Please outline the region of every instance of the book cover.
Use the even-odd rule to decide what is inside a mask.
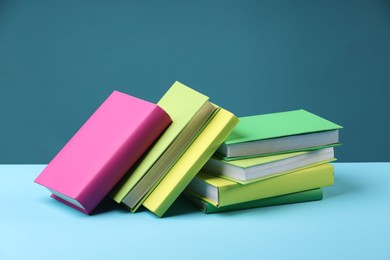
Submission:
[[[100,106],[50,162],[35,180],[35,182],[48,188],[52,193],[52,197],[73,207],[85,213],[89,214],[123,176],[136,162],[149,147],[161,134],[171,122],[169,115],[157,105],[120,92],[114,91]]]
[[[202,169],[203,172],[244,184],[253,182],[299,170],[322,164],[336,160],[334,157],[334,151],[333,146],[329,148],[327,148],[311,151],[306,151],[281,154],[259,157],[248,158],[239,160],[234,160],[226,161],[214,155],[205,165]]]
[[[124,202],[131,211],[135,211],[138,208],[143,197],[146,193],[161,177],[174,162],[184,151],[193,140],[216,109],[209,101],[208,97],[176,81],[160,100],[157,104],[167,112],[172,119],[172,123],[140,161],[136,166],[132,168],[116,186],[111,193],[111,196],[117,203]],[[125,197],[128,200],[124,201]]]
[[[225,159],[232,159],[232,157],[250,157],[262,155],[269,155],[277,153],[296,151],[321,148],[338,144],[338,129],[342,128],[341,126],[302,109],[292,111],[250,116],[240,118],[240,122],[217,151]]]
[[[231,113],[221,108],[220,109],[213,118],[169,171],[166,175],[146,199],[143,204],[145,207],[161,218],[176,199],[186,187],[215,151],[240,120]]]
[[[184,194],[202,211],[207,214],[239,210],[255,208],[288,204],[296,203],[313,201],[322,200],[323,196],[323,191],[320,188],[304,191],[283,195],[261,199],[244,202],[221,207],[217,207],[210,203],[206,201],[201,199],[198,195],[192,192],[186,190]]]
[[[189,190],[200,195],[202,199],[212,204],[217,207],[219,207],[255,200],[282,195],[312,189],[333,185],[334,181],[334,174],[333,166],[330,164],[324,164],[298,171],[248,184],[243,185],[239,183],[200,172],[190,183],[187,188]]]

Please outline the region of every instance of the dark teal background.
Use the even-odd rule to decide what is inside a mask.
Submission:
[[[303,108],[344,126],[341,132],[342,147],[335,149],[339,161],[390,161],[389,145],[390,119],[390,1],[101,1],[0,1],[0,163],[47,163],[114,89],[154,102],[177,80],[209,96],[212,101],[240,116],[289,110]]]

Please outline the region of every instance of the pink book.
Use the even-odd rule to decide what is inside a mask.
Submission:
[[[52,193],[52,197],[87,214],[89,214],[110,191],[114,186],[163,132],[171,122],[169,115],[157,105],[119,92],[114,91],[93,114],[52,160],[35,180],[35,182],[48,188]]]

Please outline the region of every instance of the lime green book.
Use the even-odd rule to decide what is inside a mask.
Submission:
[[[164,214],[191,181],[233,129],[239,121],[233,114],[221,108],[219,110],[212,119],[178,160],[152,192],[149,195],[146,199],[143,204],[147,208],[161,218]]]
[[[279,154],[261,157],[256,157],[237,160],[226,161],[218,157],[214,156],[210,159],[202,169],[202,171],[206,173],[235,181],[244,184],[258,181],[263,179],[285,174],[288,173],[322,164],[336,160],[334,157],[334,151],[333,147],[326,148],[312,151],[307,151]]]
[[[135,211],[141,204],[143,198],[150,189],[157,183],[191,143],[216,111],[216,107],[208,101],[208,97],[184,85],[179,82],[175,82],[157,104],[166,111],[172,119],[172,123],[135,167],[134,166],[116,186],[111,193],[111,197],[118,203],[122,202],[127,198],[126,205],[131,211]]]
[[[323,187],[333,185],[334,181],[334,170],[332,164],[324,164],[298,171],[293,172],[245,185],[225,179],[203,173],[199,173],[191,182],[186,189],[197,194],[204,200],[212,204],[217,207],[219,207],[255,200],[266,198]]]
[[[273,154],[315,149],[338,145],[339,143],[339,136],[338,131],[341,126],[302,109],[292,111],[250,116],[240,118],[240,122],[216,152],[226,160],[231,160],[237,157],[249,157],[270,155]]]
[[[247,209],[262,207],[281,205],[288,204],[296,203],[313,201],[322,200],[323,196],[323,191],[320,188],[304,191],[283,195],[267,198],[239,203],[226,206],[217,207],[210,203],[202,199],[196,194],[189,191],[185,191],[185,195],[202,211],[207,214],[211,213],[215,213]]]

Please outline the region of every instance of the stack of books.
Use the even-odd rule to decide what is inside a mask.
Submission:
[[[188,187],[187,192],[194,200],[207,206],[207,211],[218,211],[222,209],[281,203],[318,198],[323,193],[317,188],[333,184],[333,167],[326,163],[333,160],[333,148],[338,142],[337,125],[302,110],[277,115],[242,118],[240,125],[239,119],[230,112],[210,102],[208,97],[176,81],[156,105],[152,103],[117,91],[113,92],[92,115],[50,162],[34,181],[49,189],[53,198],[87,214],[91,213],[106,196],[125,206],[129,211],[136,212],[142,205],[158,216],[163,216],[179,195]],[[258,202],[258,199],[271,198],[265,201]]]
[[[185,194],[206,213],[210,213],[231,210],[317,200],[323,199],[321,187],[332,185],[334,181],[333,167],[329,162],[334,161],[334,147],[339,145],[339,132],[340,126],[305,110],[296,110],[285,112],[260,115],[239,118],[240,122],[219,148],[216,153],[206,164],[186,189]]]

